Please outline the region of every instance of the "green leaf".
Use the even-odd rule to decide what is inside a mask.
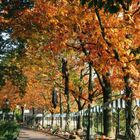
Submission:
[[[133,1],[131,0],[127,0],[128,3],[131,3]]]
[[[83,7],[84,4],[85,6],[86,0],[81,0],[80,3]]]
[[[104,3],[102,0],[98,0],[97,6],[99,6],[97,7],[101,9],[103,7]]]
[[[92,8],[94,3],[93,0],[88,3],[88,8]]]
[[[109,6],[108,9],[109,12],[113,14],[118,12],[119,10],[119,5],[112,5],[114,6]]]
[[[94,6],[97,6],[98,3],[97,0],[92,0],[94,4]]]
[[[109,0],[108,3],[108,5],[110,5],[114,4],[114,0]]]

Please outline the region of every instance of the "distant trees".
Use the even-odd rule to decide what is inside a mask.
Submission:
[[[25,92],[25,89],[27,80],[25,76],[23,74],[22,69],[18,66],[17,59],[19,60],[21,58],[21,54],[22,56],[24,55],[24,51],[25,47],[24,42],[20,41],[22,40],[17,40],[15,41],[10,38],[10,34],[5,32],[1,32],[0,37],[0,69],[1,69],[0,74],[0,87],[4,86],[6,81],[9,80],[13,83],[13,85],[17,86],[19,88],[19,92],[22,97]]]

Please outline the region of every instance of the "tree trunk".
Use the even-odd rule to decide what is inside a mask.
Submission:
[[[13,120],[15,120],[15,110],[13,110]]]
[[[65,95],[67,95],[67,110],[66,119],[66,123],[65,130],[68,131],[69,131],[70,119],[70,102],[69,87],[69,73],[68,69],[67,60],[68,59],[64,58],[62,60],[62,72],[65,85]]]
[[[79,87],[79,96],[77,100],[76,98],[76,100],[78,107],[78,111],[80,111],[84,108],[85,104],[84,102],[82,106],[81,98],[83,91],[83,89],[81,85]],[[83,116],[79,115],[77,119],[77,129],[83,129],[83,125],[82,124],[83,120]],[[82,71],[84,70],[81,70],[80,75],[80,81],[81,83],[83,78]]]
[[[110,109],[108,104],[104,109],[103,112],[103,117],[104,131],[104,135],[108,137],[111,137],[112,135],[113,128],[112,123],[112,112],[111,107]],[[103,75],[103,81],[104,85],[103,92],[103,103],[105,104],[110,102],[111,101],[112,91],[111,87],[110,82],[107,78],[107,76]]]
[[[91,122],[90,115],[91,117],[90,108],[91,110],[91,106],[92,105],[88,104],[88,117],[87,121],[88,119],[87,128],[87,140],[90,140],[90,134]]]
[[[119,135],[120,129],[120,113],[121,109],[119,107],[117,110],[117,122],[116,135],[117,138],[117,135]]]
[[[21,106],[21,122],[24,122],[24,108],[25,107]]]
[[[70,96],[71,95],[67,94],[67,108],[66,121],[66,125],[65,130],[68,131],[71,129],[69,128],[70,122]]]
[[[81,115],[79,115],[77,119],[77,129],[82,129],[82,120],[83,120]]]
[[[63,114],[62,105],[62,96],[60,91],[60,127],[62,130],[63,123],[62,112]]]
[[[32,113],[33,120],[32,121],[33,126],[35,126],[35,108],[33,106],[32,111],[33,115]]]
[[[54,120],[54,115],[53,117],[54,113],[52,111],[51,114],[52,115],[51,118],[51,128],[53,128]]]
[[[137,115],[138,111],[137,113],[138,109],[138,106],[136,104],[136,99],[132,99],[131,106],[131,111],[132,115],[131,124],[132,138],[132,140],[140,140],[140,124],[138,118],[138,113]]]
[[[131,87],[129,86],[129,82],[130,78],[128,73],[125,77],[124,75],[125,88],[126,96],[126,106],[125,110],[126,118],[126,139],[129,140],[138,140],[140,139],[138,122],[137,115],[137,108],[135,99],[133,99],[133,93]]]
[[[44,107],[42,110],[42,128],[44,128],[44,115],[45,117],[44,112]]]
[[[103,114],[104,128],[104,135],[108,137],[111,137],[112,135],[112,114],[111,109],[104,109]]]
[[[92,76],[92,64],[93,63],[89,62],[89,76],[88,89],[88,98],[90,102],[89,102],[88,107],[88,119],[87,132],[87,140],[90,140],[90,134],[91,122],[91,118],[90,120],[91,115],[90,111],[91,107],[90,103],[92,103],[93,99],[92,94],[93,87]]]
[[[83,118],[80,113],[77,118],[77,129],[82,129],[83,128],[82,125]],[[81,111],[83,109],[81,105],[81,101],[79,96],[78,101],[78,111]]]

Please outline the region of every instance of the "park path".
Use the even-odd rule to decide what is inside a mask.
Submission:
[[[53,136],[39,132],[31,130],[25,129],[21,129],[20,132],[18,140],[64,140],[60,138],[59,137]]]

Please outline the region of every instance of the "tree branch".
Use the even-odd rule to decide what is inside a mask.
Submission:
[[[98,78],[100,84],[103,89],[105,88],[102,80],[99,74],[95,68],[94,70]]]
[[[105,32],[104,27],[101,20],[98,9],[96,8],[95,7],[95,12],[100,26],[102,36],[104,40],[109,47],[111,46],[111,43],[107,40],[105,36]]]
[[[82,110],[86,104],[86,101],[85,101],[82,106]]]
[[[131,16],[133,17],[136,13],[140,11],[140,5],[137,10],[134,12],[133,13]]]

